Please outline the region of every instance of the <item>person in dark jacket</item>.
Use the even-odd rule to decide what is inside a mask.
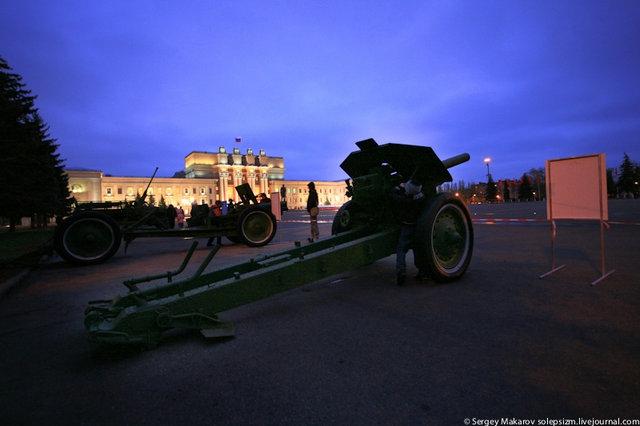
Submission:
[[[319,232],[318,225],[317,221],[319,212],[318,201],[318,195],[316,191],[314,182],[309,182],[308,185],[309,191],[309,195],[307,201],[307,205],[306,209],[310,216],[311,232],[311,237],[308,239],[310,243],[319,238]]]
[[[405,281],[406,271],[406,255],[409,249],[413,249],[413,244],[417,220],[426,202],[420,183],[410,179],[406,182],[401,184],[393,189],[391,197],[394,205],[397,218],[400,223],[400,230],[397,247],[396,256],[396,269],[397,285],[403,285]],[[414,250],[414,263],[418,270],[416,278],[421,280],[426,278],[426,274],[421,270],[416,258]]]
[[[169,228],[172,229],[175,227],[176,218],[177,216],[177,212],[175,208],[172,204],[169,204],[166,211],[167,218],[168,220]]]

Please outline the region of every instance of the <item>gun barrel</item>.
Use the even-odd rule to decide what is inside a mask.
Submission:
[[[464,153],[449,158],[442,161],[443,165],[448,169],[455,166],[459,165],[470,160],[470,156],[468,153]]]

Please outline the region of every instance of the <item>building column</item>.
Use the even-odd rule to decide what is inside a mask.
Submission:
[[[228,199],[226,192],[227,185],[228,173],[227,171],[220,171],[219,174],[219,197],[221,201],[227,201]]]
[[[251,188],[254,193],[256,192],[255,181],[255,177],[256,177],[254,168],[247,168],[247,181]]]
[[[267,179],[267,175],[266,171],[265,171],[261,173],[261,180],[260,185],[261,189],[260,192],[268,195],[267,193],[269,192]]]
[[[234,188],[242,183],[242,172],[240,168],[234,168],[232,169],[233,177],[233,198],[237,203],[239,200],[237,192]]]

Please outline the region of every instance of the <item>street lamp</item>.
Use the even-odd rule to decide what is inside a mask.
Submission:
[[[491,159],[490,157],[486,157],[485,159],[484,157],[484,163],[486,164],[487,170],[487,182],[489,182],[490,178],[490,172],[489,165],[491,161]]]

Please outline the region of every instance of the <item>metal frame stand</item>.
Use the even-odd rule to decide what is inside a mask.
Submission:
[[[606,221],[600,220],[600,243],[601,251],[600,249],[601,259],[601,276],[590,284],[595,285],[607,277],[615,272],[615,268],[606,273],[605,258],[605,249],[604,232],[605,228],[609,230],[610,226]]]
[[[566,266],[565,264],[555,267],[555,241],[557,234],[557,227],[553,219],[551,222],[552,227],[551,236],[551,255],[552,261],[551,270],[539,276],[540,280],[545,277],[564,268]]]
[[[605,220],[600,220],[600,255],[601,277],[590,283],[592,286],[597,284],[615,272],[615,268],[607,272],[606,270],[605,257],[605,247],[604,234],[605,228],[609,230],[610,226]],[[566,263],[556,267],[555,251],[555,242],[557,235],[557,227],[555,222],[553,219],[551,222],[552,227],[551,238],[551,255],[552,261],[551,270],[539,276],[540,280],[545,277],[564,268]]]

